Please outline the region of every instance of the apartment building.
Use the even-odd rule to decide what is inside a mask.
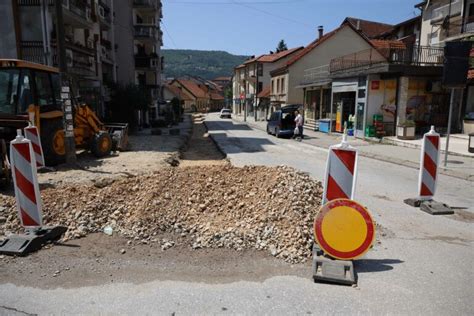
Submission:
[[[149,84],[150,92],[153,96],[149,111],[137,114],[143,123],[156,108],[160,98],[162,61],[159,56],[162,39],[160,28],[161,13],[161,0],[62,0],[62,7],[64,26],[65,51],[67,63],[67,71],[76,84],[79,96],[102,116],[106,115],[110,100],[110,87],[117,82],[124,84]],[[58,59],[55,0],[9,0],[0,3],[0,12],[5,19],[0,20],[0,27],[8,32],[0,46],[0,56],[10,58],[16,58],[58,67]]]
[[[420,40],[421,45],[433,47],[443,47],[447,42],[456,41],[473,41],[474,29],[474,0],[432,0],[428,1],[423,1],[415,6],[421,10],[422,18]],[[453,90],[454,96],[453,112],[452,121],[452,127],[454,131],[463,131],[463,118],[470,113],[474,113],[474,68],[472,67],[474,58],[474,53],[471,48],[470,60],[471,58],[471,67],[465,88]]]

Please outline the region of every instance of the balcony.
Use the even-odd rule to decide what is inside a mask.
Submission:
[[[474,16],[469,16],[464,18],[463,28],[462,32],[465,33],[474,33]]]
[[[139,9],[153,10],[157,10],[158,8],[157,0],[133,0],[133,7]],[[160,0],[160,4],[161,6],[161,2]]]
[[[107,27],[110,27],[112,21],[111,20],[111,12],[110,8],[107,3],[103,0],[99,0],[97,8],[97,13],[99,18],[99,22],[103,25]]]
[[[328,65],[325,65],[308,69],[307,68],[304,72],[303,79],[300,85],[320,84],[320,85],[329,83],[331,80],[329,76],[330,74],[330,66]]]
[[[152,40],[156,40],[157,38],[157,30],[156,26],[144,25],[135,25],[134,28],[134,36],[138,38],[148,39]]]
[[[331,60],[329,69],[331,77],[337,77],[340,73],[354,72],[355,74],[385,72],[407,71],[422,67],[426,73],[430,68],[441,68],[444,61],[444,51],[442,47],[419,46],[407,46],[403,47],[372,48],[337,58]],[[439,73],[439,69],[435,71]]]
[[[135,55],[135,67],[152,71],[157,71],[158,69],[158,57],[155,53],[154,55]]]
[[[83,46],[66,43],[66,57],[68,69],[68,73],[84,76],[96,76],[95,63],[94,51]],[[22,59],[37,63],[46,64],[46,56],[44,52],[42,41],[22,41],[20,45],[21,47]],[[51,54],[53,65],[58,68],[58,59],[56,47],[56,42],[51,42]]]
[[[92,18],[91,15],[91,8],[89,2],[86,0],[62,0],[63,8],[68,9],[63,11],[64,15],[64,19],[66,23],[70,23],[77,27],[82,28],[87,28],[91,27]]]

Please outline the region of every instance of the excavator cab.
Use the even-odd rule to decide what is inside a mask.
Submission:
[[[39,129],[46,165],[55,165],[65,162],[65,145],[63,121],[63,114],[59,69],[34,63],[18,60],[0,59],[0,138],[6,143],[15,138],[16,129],[25,127],[30,122],[34,123]],[[74,133],[76,148],[90,150],[95,156],[100,157],[106,156],[113,150],[125,150],[128,142],[128,125],[124,123],[104,124],[98,117],[91,108],[76,101],[73,94],[72,102],[73,108]],[[0,149],[4,148],[0,141]]]

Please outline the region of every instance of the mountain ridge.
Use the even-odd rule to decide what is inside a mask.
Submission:
[[[162,49],[162,55],[164,58],[164,73],[167,78],[175,78],[188,75],[191,76],[198,76],[209,80],[224,76],[232,76],[234,67],[240,64],[248,58],[248,56],[238,55],[234,55],[225,51],[217,50],[205,50],[183,49]]]

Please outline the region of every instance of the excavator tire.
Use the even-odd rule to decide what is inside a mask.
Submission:
[[[41,137],[41,143],[45,160],[45,164],[48,166],[55,166],[61,164],[65,162],[65,140],[63,122],[62,118],[54,118],[56,119],[41,120],[41,129],[40,133]]]
[[[97,157],[103,157],[109,155],[111,151],[113,142],[111,137],[109,133],[107,132],[101,132],[97,134],[96,134],[93,139],[91,143],[90,149],[93,155]]]

